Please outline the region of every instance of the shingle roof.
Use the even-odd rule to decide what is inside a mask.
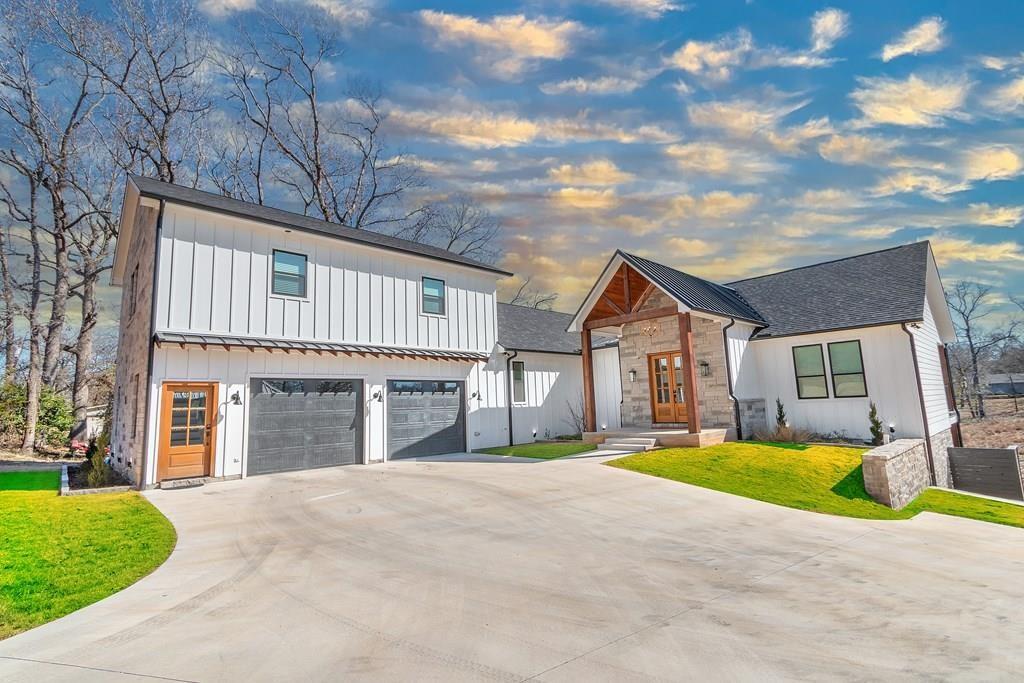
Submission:
[[[694,310],[746,320],[762,324],[766,322],[757,310],[746,301],[733,289],[683,272],[638,256],[619,251],[622,258],[653,282],[663,288],[666,292]]]
[[[926,241],[733,282],[728,284],[767,321],[768,327],[757,334],[757,338],[764,338],[923,320],[930,246]]]
[[[302,231],[377,247],[436,259],[471,267],[506,276],[512,274],[493,266],[454,253],[441,248],[362,229],[355,229],[271,207],[259,205],[134,174],[129,177],[143,196],[194,206],[241,217],[270,223]]]
[[[567,333],[566,329],[573,318],[572,314],[535,309],[530,307],[504,303],[498,303],[497,312],[498,343],[507,350],[571,354],[581,354],[581,336],[577,333]],[[618,341],[594,336],[592,348],[602,348],[615,345]]]

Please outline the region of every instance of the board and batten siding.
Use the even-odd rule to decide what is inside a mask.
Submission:
[[[748,343],[740,369],[736,390],[737,398],[765,398],[767,416],[770,428],[775,426],[775,398],[782,400],[791,426],[822,434],[840,433],[849,438],[870,440],[868,414],[870,401],[875,401],[884,424],[895,424],[896,438],[924,437],[924,431],[909,338],[898,324],[851,330],[793,336],[776,339],[756,339]],[[860,340],[868,397],[858,398],[835,398],[829,373],[828,342]],[[799,399],[797,395],[792,347],[821,343],[829,389],[829,398],[815,399]]]
[[[746,353],[750,338],[756,329],[752,324],[737,322],[726,330],[727,354],[728,352],[730,378],[733,388],[733,394],[737,395],[741,378],[750,382],[754,381],[755,385],[745,387],[747,393],[756,393],[758,388],[756,384],[758,380],[756,372],[751,372],[745,367],[754,365],[753,355]]]
[[[950,428],[955,421],[955,413],[951,414],[949,410],[941,363],[943,362],[939,346],[941,342],[932,308],[926,303],[924,310],[924,320],[918,327],[910,329],[914,336],[923,400],[928,421],[930,434],[934,435]]]
[[[281,227],[168,203],[165,209],[161,239],[156,330],[165,331],[490,352],[495,343],[497,275],[424,257],[418,257],[296,231],[287,232]],[[307,296],[298,298],[271,294],[270,288],[272,252],[277,248],[307,256]],[[420,313],[420,289],[422,276],[445,280],[447,316],[434,316]]]

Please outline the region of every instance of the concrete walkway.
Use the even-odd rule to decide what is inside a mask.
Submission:
[[[146,494],[172,519],[181,537],[168,563],[121,594],[0,644],[0,681],[141,681],[155,678],[192,681],[384,681],[531,680],[554,681],[858,679],[1016,679],[1024,666],[1024,530],[928,514],[906,522],[867,522],[791,510],[603,466],[603,455],[548,461],[471,456],[277,475]]]

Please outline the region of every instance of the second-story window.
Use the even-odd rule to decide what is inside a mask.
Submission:
[[[442,316],[446,314],[445,287],[445,283],[443,280],[427,277],[422,277],[422,304],[421,309],[423,313]]]
[[[279,250],[273,250],[272,294],[301,297],[306,297],[306,288],[307,256]]]

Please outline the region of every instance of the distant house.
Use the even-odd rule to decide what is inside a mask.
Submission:
[[[985,376],[983,380],[983,389],[984,393],[995,396],[1020,396],[1024,395],[1024,373],[993,373]]]

